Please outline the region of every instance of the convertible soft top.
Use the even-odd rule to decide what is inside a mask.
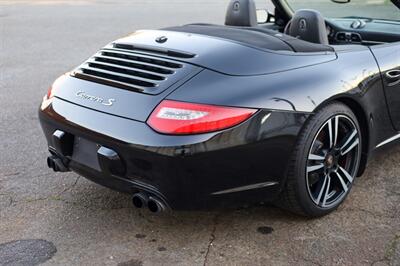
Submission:
[[[333,48],[327,45],[317,44],[298,39],[285,34],[278,33],[275,31],[259,27],[234,27],[217,25],[207,24],[189,24],[183,26],[164,28],[164,30],[189,33],[205,35],[229,40],[237,42],[259,49],[264,49],[276,51],[308,52],[334,52]]]

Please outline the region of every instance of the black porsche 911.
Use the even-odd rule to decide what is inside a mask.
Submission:
[[[131,194],[134,206],[148,208],[154,212],[172,209],[179,210],[209,209],[272,201],[278,206],[299,214],[312,217],[325,215],[339,206],[350,192],[355,178],[363,174],[369,157],[378,149],[400,138],[400,1],[322,0],[274,0],[275,10],[273,15],[255,7],[253,0],[234,0],[229,3],[225,25],[193,24],[154,30],[139,31],[110,43],[72,71],[57,79],[44,97],[39,111],[40,121],[47,140],[50,153],[46,164],[55,171],[74,171],[95,182],[113,189]]]

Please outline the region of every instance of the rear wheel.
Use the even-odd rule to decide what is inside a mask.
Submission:
[[[352,185],[357,173],[361,157],[361,148],[362,138],[357,120],[352,111],[346,106],[340,103],[333,103],[321,109],[308,121],[299,137],[288,171],[286,185],[279,204],[289,210],[298,214],[314,217],[321,216],[329,213],[338,207],[350,192]]]

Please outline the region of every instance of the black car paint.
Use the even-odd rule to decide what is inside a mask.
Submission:
[[[178,59],[182,61],[228,75],[248,76],[268,74],[317,64],[337,59],[335,53],[330,52],[308,53],[296,53],[285,51],[274,51],[263,49],[258,49],[253,46],[249,46],[241,42],[229,41],[225,39],[196,34],[177,32],[158,30],[147,30],[145,31],[140,31],[129,36],[115,41],[118,43],[132,43],[143,46],[152,47],[156,49],[172,49],[191,53],[196,55],[192,58]],[[155,39],[160,36],[168,36],[168,42],[161,44],[156,42]]]
[[[378,65],[370,49],[363,47],[331,53],[300,54],[264,51],[222,40],[185,34],[151,31],[148,36],[145,31],[133,36],[139,36],[138,42],[151,46],[162,45],[155,42],[155,36],[166,36],[172,48],[198,54],[194,59],[175,59],[196,66],[194,73],[156,96],[127,91],[78,79],[65,74],[53,85],[55,97],[43,102],[40,112],[40,120],[50,148],[52,144],[52,135],[55,130],[61,130],[90,141],[97,145],[113,149],[123,158],[128,170],[124,176],[107,175],[91,167],[72,160],[70,168],[88,178],[111,188],[131,193],[139,189],[156,195],[174,209],[193,209],[249,203],[275,199],[284,186],[286,170],[298,135],[307,119],[321,106],[335,100],[348,104],[357,115],[363,128],[365,162],[367,157],[379,143],[397,134],[390,119],[384,93],[382,78]],[[231,106],[256,108],[261,110],[249,120],[235,127],[218,132],[197,135],[179,136],[169,136],[156,133],[145,122],[150,113],[162,99]],[[400,66],[399,58],[390,58],[384,55],[393,53],[393,48],[389,46],[373,49],[382,71]],[[106,98],[111,97],[116,99],[115,106],[109,107],[75,97],[79,90]],[[214,194],[218,192],[270,181],[274,185],[232,193]],[[384,57],[387,62],[379,61],[379,57]]]
[[[51,103],[39,114],[49,146],[54,147],[51,136],[55,130],[62,130],[81,138],[88,139],[97,144],[114,150],[124,159],[128,171],[122,178],[125,182],[120,185],[111,181],[121,179],[121,177],[106,176],[94,167],[88,167],[72,160],[70,168],[89,178],[118,190],[133,193],[138,186],[147,191],[166,199],[168,205],[175,209],[203,208],[228,204],[241,203],[239,193],[211,196],[212,193],[238,187],[264,182],[275,182],[282,185],[280,176],[283,176],[297,135],[308,114],[289,112],[277,112],[261,111],[249,120],[236,127],[220,132],[189,136],[175,136],[161,135],[155,132],[144,123],[124,118],[113,116],[75,105],[54,97]],[[255,202],[274,198],[280,190],[280,185],[250,191],[243,191],[243,202]]]
[[[400,132],[400,83],[397,79],[392,80],[387,77],[387,73],[390,73],[394,71],[394,75],[400,75],[400,45],[396,43],[397,44],[390,44],[372,47],[370,47],[376,58],[381,71],[383,73],[382,76],[383,85],[386,96],[388,108],[395,128]]]

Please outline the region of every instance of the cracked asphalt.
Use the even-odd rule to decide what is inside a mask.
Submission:
[[[350,196],[336,212],[320,219],[310,220],[295,216],[270,206],[258,206],[215,212],[177,212],[155,215],[143,210],[133,209],[128,196],[107,189],[90,182],[74,173],[56,174],[45,167],[46,144],[38,122],[37,108],[48,87],[57,76],[73,68],[110,41],[138,29],[150,29],[194,22],[223,23],[226,1],[151,0],[145,1],[100,1],[88,0],[66,1],[8,1],[0,0],[0,261],[0,265],[34,265],[40,263],[47,265],[118,265],[122,266],[145,265],[394,265],[400,265],[400,146],[382,152],[373,159],[363,177],[357,180]]]

